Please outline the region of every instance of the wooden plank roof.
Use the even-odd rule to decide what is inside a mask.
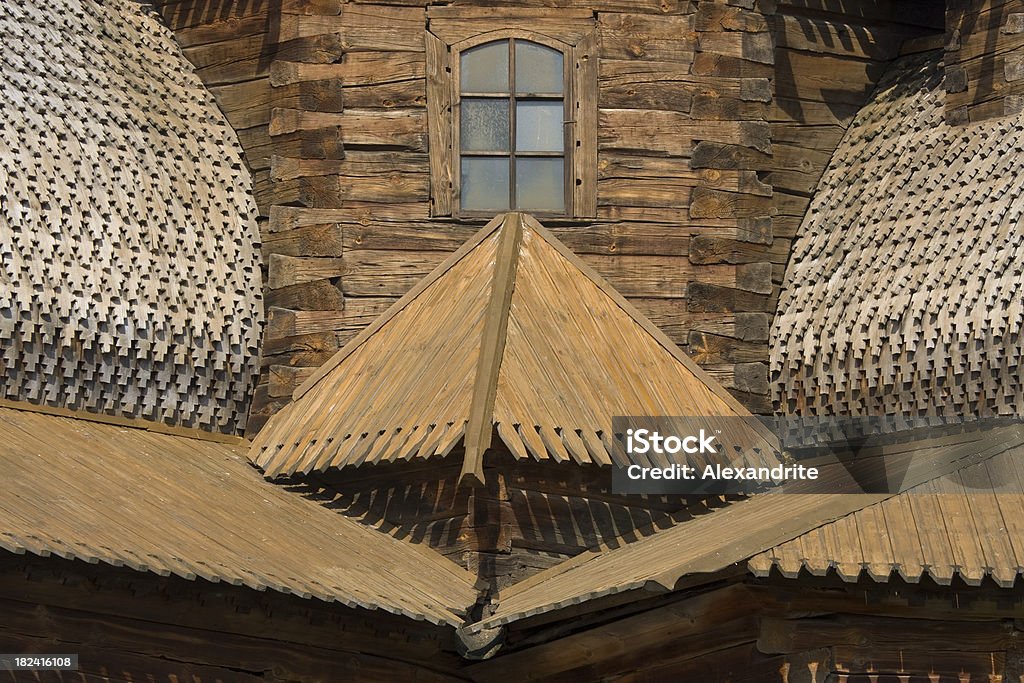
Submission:
[[[795,241],[773,327],[771,365],[778,409],[785,413],[875,415],[886,414],[1015,415],[1024,407],[1024,386],[1019,369],[1024,351],[1024,202],[1018,201],[1024,188],[1024,114],[960,126],[945,123],[942,50],[900,59],[891,66],[870,102],[857,114],[819,183]]]
[[[0,547],[9,551],[104,563],[157,573],[279,591],[369,609],[378,609],[433,623],[458,625],[476,598],[475,577],[429,549],[395,540],[265,480],[245,458],[245,447],[78,419],[0,407]]]
[[[882,583],[895,574],[914,584],[927,574],[939,584],[948,585],[956,574],[968,585],[979,585],[987,575],[1002,587],[1012,586],[1020,572],[1024,572],[1024,520],[1020,517],[1024,506],[1024,447],[1018,445],[949,476],[928,482],[813,530],[751,558],[748,565],[754,574],[766,577],[774,565],[785,577],[796,578],[802,569],[819,576],[833,570],[847,582],[856,582],[863,573]]]
[[[827,526],[835,531],[831,547],[822,541],[831,558],[850,555],[855,563],[866,556],[856,528],[848,535],[847,520],[860,514],[867,530],[870,516],[884,506],[902,505],[906,498],[894,492],[873,494],[829,493],[758,494],[678,525],[633,544],[586,553],[541,572],[499,593],[495,612],[471,628],[492,628],[605,596],[643,589],[672,590],[683,576],[710,575],[743,563],[775,547],[774,553],[803,552],[805,538],[815,539],[815,530]],[[917,487],[947,487],[947,481],[965,481],[1004,470],[1024,449],[1024,426],[1014,425],[990,430],[975,438],[930,441],[917,444],[904,486],[912,500],[933,501],[920,495]],[[969,533],[971,524],[982,524],[988,532],[999,527],[1001,518],[978,506],[1012,505],[1018,502],[1015,478],[1006,499],[969,499],[961,488],[950,500],[935,499],[943,514],[933,518],[922,517],[920,527],[902,526],[896,518],[889,528],[893,535],[914,533],[929,524],[949,523],[949,545],[962,545],[959,555],[948,547],[921,545],[922,566],[942,565],[940,572],[948,571],[950,559],[973,554],[969,572],[976,572],[985,557],[999,558],[1000,576],[1018,572],[1016,551],[1006,550],[1020,540],[1006,532],[982,541]],[[949,522],[970,509],[968,521]],[[761,570],[768,562],[761,556],[752,566]]]
[[[226,433],[241,432],[259,371],[259,337],[263,315],[259,238],[252,180],[235,133],[156,12],[133,0],[29,0],[0,3],[0,212],[0,397]]]
[[[379,461],[444,456],[468,433],[464,474],[480,477],[480,458],[494,430],[516,457],[608,465],[612,464],[612,416],[746,416],[748,412],[601,278],[577,258],[531,216],[511,213],[499,216],[296,390],[294,402],[274,417],[254,441],[250,457],[271,476]],[[771,453],[775,438],[757,423],[739,441]]]

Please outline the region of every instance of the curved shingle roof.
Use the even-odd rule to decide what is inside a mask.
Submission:
[[[1024,320],[1024,233],[1020,228],[1024,205],[1019,199],[1024,185],[1024,115],[961,126],[945,124],[941,51],[905,58],[893,64],[871,101],[856,117],[822,178],[797,237],[773,329],[771,366],[777,409],[788,414],[827,415],[932,414],[982,416],[1017,414],[1024,406],[1024,385],[1019,378]]]
[[[243,424],[257,368],[258,336],[262,313],[258,244],[252,186],[237,139],[171,36],[152,12],[129,0],[31,0],[0,3],[0,200],[0,397],[228,432]]]

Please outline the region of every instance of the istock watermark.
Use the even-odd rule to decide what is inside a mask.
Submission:
[[[619,494],[676,495],[718,495],[763,493],[899,493],[942,477],[957,476],[959,486],[978,492],[998,490],[1002,482],[994,477],[977,478],[985,484],[967,485],[975,480],[955,474],[967,466],[998,456],[1004,459],[1024,452],[1024,428],[1019,417],[994,419],[881,417],[875,418],[780,418],[684,416],[622,416],[613,418],[612,491]]]

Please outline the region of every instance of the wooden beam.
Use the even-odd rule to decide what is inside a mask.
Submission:
[[[502,225],[489,301],[486,309],[479,357],[469,416],[465,432],[465,453],[463,466],[459,481],[460,485],[468,481],[484,484],[483,461],[484,451],[490,447],[493,430],[493,414],[500,368],[504,350],[510,305],[514,288],[522,235],[522,216],[518,213],[510,213],[505,215]]]

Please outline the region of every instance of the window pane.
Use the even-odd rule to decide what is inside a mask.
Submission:
[[[524,41],[516,41],[515,46],[516,72],[516,93],[556,93],[561,94],[563,90],[563,56],[561,52],[538,44]]]
[[[508,92],[509,72],[509,50],[508,41],[500,41],[472,48],[462,53],[460,63],[461,92],[465,93]]]
[[[521,158],[516,158],[516,198],[517,208],[525,210],[564,212],[564,160],[560,158]]]
[[[509,158],[482,158],[462,157],[461,162],[461,208],[465,210],[497,211],[509,209]]]
[[[516,151],[531,151],[562,152],[564,143],[564,106],[562,101],[553,102],[541,101],[526,101],[516,103]]]
[[[494,99],[462,99],[461,106],[460,146],[462,151],[483,152],[509,152],[509,101]]]

